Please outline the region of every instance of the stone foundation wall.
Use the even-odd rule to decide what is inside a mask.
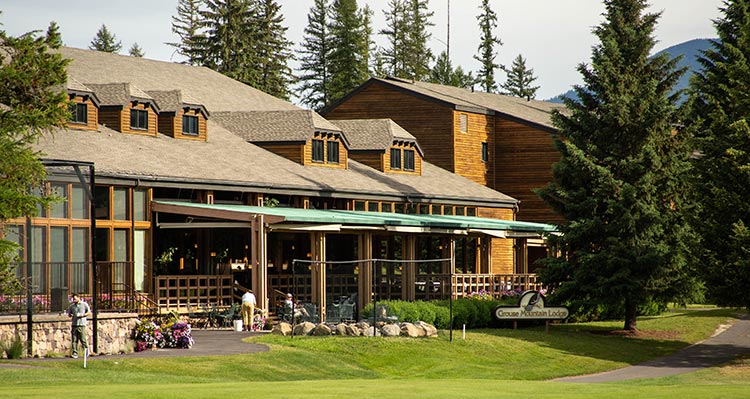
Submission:
[[[71,322],[67,316],[54,314],[33,315],[32,332],[33,340],[32,357],[65,356],[70,355],[71,347]],[[138,319],[137,314],[133,313],[103,313],[98,315],[98,354],[106,354],[129,353],[134,350],[134,341],[130,338]],[[27,339],[27,330],[26,315],[20,316],[0,316],[0,342],[9,345],[14,339],[17,334],[25,343]],[[92,319],[89,317],[87,326],[89,346],[93,348]],[[0,357],[4,358],[6,354],[2,353]],[[28,351],[24,350],[25,357]]]

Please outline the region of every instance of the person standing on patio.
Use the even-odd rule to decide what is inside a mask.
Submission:
[[[84,351],[88,350],[87,330],[87,317],[90,313],[90,307],[86,302],[82,301],[79,293],[74,293],[72,296],[72,302],[67,310],[68,316],[72,318],[72,325],[71,329],[72,341],[72,349],[71,358],[78,358],[78,347],[79,342]]]
[[[241,309],[243,320],[245,330],[251,331],[254,318],[254,312],[256,305],[256,298],[252,290],[250,288],[242,297],[242,302]]]

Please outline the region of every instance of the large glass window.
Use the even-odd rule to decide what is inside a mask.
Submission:
[[[185,135],[191,135],[196,136],[199,134],[198,125],[199,120],[197,116],[183,115],[182,120],[182,133]]]
[[[72,210],[72,219],[89,219],[89,204],[88,200],[86,196],[85,190],[82,186],[73,184],[75,185],[72,186],[70,198]]]
[[[131,129],[148,130],[148,111],[144,110],[130,109],[130,125]]]
[[[52,183],[50,187],[52,195],[56,197],[60,198],[60,201],[56,201],[50,204],[50,218],[67,218],[68,214],[67,209],[68,201],[67,184],[60,184]]]
[[[401,149],[395,148],[391,148],[390,151],[390,169],[396,170],[400,170],[401,168]]]
[[[146,230],[136,230],[134,234],[134,289],[142,291],[144,287],[146,264]]]
[[[116,291],[121,291],[125,289],[127,271],[128,251],[128,230],[124,229],[114,229],[114,248],[113,261],[115,262],[113,265],[113,289]]]
[[[88,108],[87,104],[83,103],[71,103],[69,107],[71,114],[71,122],[73,123],[88,124],[88,119],[87,114]]]
[[[134,220],[139,221],[148,221],[147,200],[148,192],[145,190],[134,189],[133,192],[133,204]]]
[[[336,164],[339,163],[339,143],[336,141],[327,141],[327,159],[328,163],[332,163]]]
[[[313,139],[312,142],[312,161],[317,162],[324,162],[324,141],[322,140],[317,140]]]
[[[15,243],[19,245],[17,253],[18,260],[22,262],[26,260],[23,257],[23,243],[24,237],[23,233],[24,227],[21,225],[7,225],[5,228],[5,234],[4,239]],[[15,267],[15,274],[18,279],[23,278],[23,270],[19,267]]]
[[[403,165],[404,170],[413,171],[415,170],[415,158],[414,150],[406,150],[406,148],[403,152],[404,160],[404,167]]]
[[[58,288],[67,287],[68,245],[68,227],[58,227],[52,226],[50,230],[50,288]]]
[[[128,189],[119,187],[114,188],[113,206],[114,216],[114,220],[129,220],[128,205]]]
[[[110,197],[110,192],[109,187],[96,186],[94,191],[95,203],[95,219],[109,219]]]
[[[33,293],[42,293],[46,292],[47,278],[46,261],[47,263],[47,254],[46,247],[47,243],[46,226],[32,226],[31,248],[30,251],[32,266],[32,279],[31,283],[33,288]]]
[[[71,281],[70,292],[89,292],[88,285],[88,277],[89,273],[88,260],[89,237],[87,228],[72,228],[71,277]]]

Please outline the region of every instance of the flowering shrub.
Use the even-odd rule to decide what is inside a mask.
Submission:
[[[479,290],[481,291],[476,292],[472,292],[466,295],[466,297],[470,299],[483,300],[492,300],[493,298],[492,294],[487,291],[483,289]]]
[[[154,321],[147,320],[139,322],[134,331],[135,351],[142,351],[147,349],[162,348],[184,348],[188,349],[193,345],[194,341],[191,334],[191,328],[190,324],[169,322],[159,326]]]
[[[27,300],[25,296],[6,296],[0,295],[0,313],[21,312],[26,312]],[[33,313],[39,313],[48,311],[50,305],[49,300],[42,296],[38,295],[34,295],[32,298]]]
[[[266,325],[266,319],[265,315],[261,313],[260,315],[253,318],[253,322],[251,327],[252,331],[259,331],[264,329]]]

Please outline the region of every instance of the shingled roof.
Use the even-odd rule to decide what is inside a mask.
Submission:
[[[393,145],[394,141],[399,141],[413,143],[417,149],[419,153],[423,156],[421,148],[419,148],[416,138],[392,120],[387,119],[366,119],[344,120],[336,120],[336,124],[343,130],[350,143],[350,150],[375,150],[384,151],[388,149]]]
[[[183,94],[181,90],[168,90],[164,91],[150,90],[146,92],[154,98],[159,108],[163,112],[177,112],[186,107],[195,109],[199,109],[203,112],[205,116],[208,116],[208,112],[200,102],[200,101],[187,94]]]
[[[219,112],[212,115],[213,120],[218,121],[226,128],[250,142],[258,143],[277,142],[306,142],[310,140],[315,132],[341,133],[342,129],[322,117],[314,111],[298,109],[286,111],[256,111],[234,112]]]
[[[130,83],[111,83],[105,84],[89,83],[85,83],[85,86],[90,88],[97,96],[102,106],[126,106],[133,101],[138,101],[152,104],[158,109],[154,98],[139,88]]]
[[[100,102],[93,90],[77,80],[71,77],[68,77],[66,85],[67,92],[75,95],[84,96],[89,96],[92,100],[95,105],[99,107]]]

